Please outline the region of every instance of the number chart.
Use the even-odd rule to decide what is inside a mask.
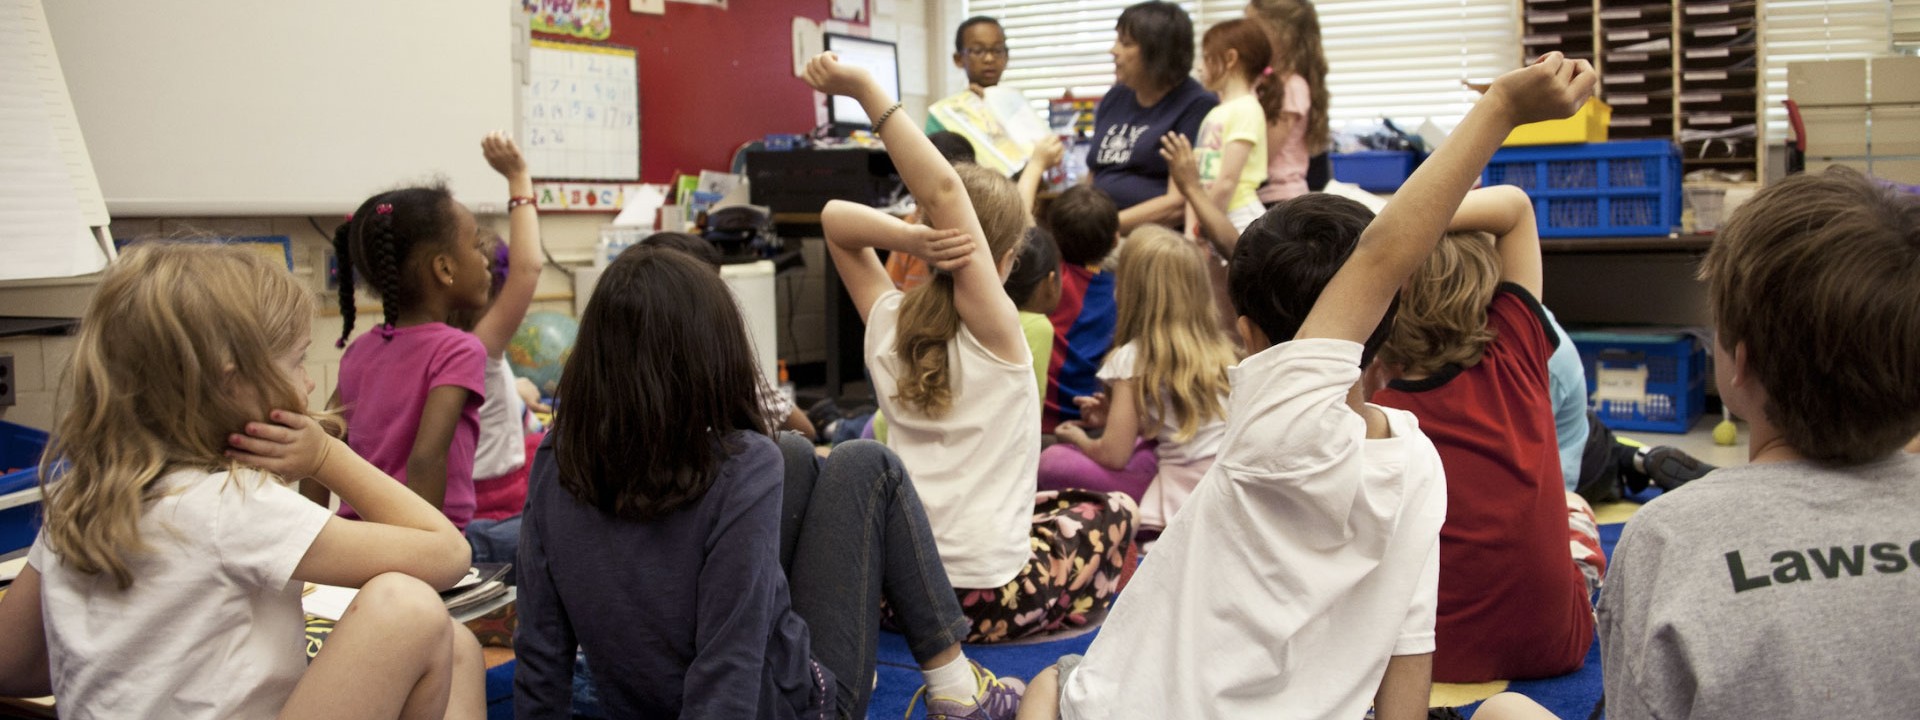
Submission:
[[[524,87],[525,149],[532,175],[538,178],[585,180],[638,180],[639,172],[640,127],[636,53],[632,48],[564,43],[537,40],[532,42],[528,63],[528,84]]]

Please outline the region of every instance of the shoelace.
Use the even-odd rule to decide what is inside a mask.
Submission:
[[[977,682],[974,706],[987,710],[990,715],[1002,710],[1017,710],[1019,700],[1011,692],[1005,691],[995,674],[987,668],[969,660]],[[934,699],[930,694],[928,686],[923,684],[910,699],[904,718],[911,720],[915,708],[923,697],[927,698],[929,709]]]

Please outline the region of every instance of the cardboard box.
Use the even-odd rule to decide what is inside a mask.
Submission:
[[[1867,152],[1867,110],[1863,107],[1853,108],[1802,108],[1801,112],[1806,130],[1806,152],[1809,157],[1826,157],[1830,156],[1853,157],[1865,156]]]
[[[1839,105],[1858,105],[1867,102],[1867,62],[1863,59],[1850,60],[1807,61],[1790,63],[1788,69],[1788,97],[1803,108]]]
[[[1884,108],[1877,101],[1870,111],[1871,127],[1871,149],[1874,156],[1911,156],[1920,155],[1920,107]]]
[[[1874,104],[1920,102],[1920,57],[1910,56],[1886,56],[1873,58],[1871,62],[1871,97]]]

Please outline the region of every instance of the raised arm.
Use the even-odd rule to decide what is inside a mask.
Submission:
[[[1029,217],[1034,217],[1039,188],[1047,172],[1059,164],[1064,156],[1064,148],[1058,137],[1049,134],[1035,145],[1031,157],[1018,182],[1018,186],[1024,209]]]
[[[528,312],[543,267],[543,254],[537,209],[529,202],[513,205],[509,210],[508,273],[496,299],[472,331],[482,341],[488,357],[498,357],[504,350]],[[507,179],[510,198],[532,198],[533,190],[527,165],[514,140],[496,131],[482,140],[483,153],[489,165]]]
[[[1026,347],[1015,306],[1002,288],[998,272],[971,201],[957,173],[920,130],[864,69],[841,65],[834,53],[822,53],[810,61],[805,75],[809,84],[821,92],[852,97],[879,123],[878,133],[901,177],[922,213],[935,230],[960,230],[971,239],[966,257],[944,261],[925,256],[936,269],[950,272],[954,276],[955,306],[964,324],[985,347],[1003,359],[1023,357]],[[850,268],[841,261],[854,259],[835,251],[834,259],[845,280],[852,271],[863,286],[878,287],[873,281],[889,282],[882,267],[871,253]],[[830,248],[843,245],[833,241],[834,228],[826,226],[827,218],[823,211],[823,227],[829,236]],[[863,303],[867,310],[884,289]]]
[[[1543,274],[1540,243],[1532,201],[1522,189],[1504,185],[1478,189],[1468,193],[1449,226],[1449,231],[1475,231],[1491,233],[1496,237],[1496,251],[1500,260],[1500,280],[1521,285],[1538,299],[1542,298]]]
[[[1182,193],[1189,197],[1202,197],[1197,165],[1190,144],[1185,137],[1173,132],[1162,137],[1160,154],[1168,161],[1170,177]],[[1189,203],[1198,219],[1200,237],[1210,243],[1219,257],[1231,258],[1238,239],[1238,232],[1219,204],[1206,202]]]
[[[874,250],[881,249],[920,257],[936,268],[952,267],[954,263],[970,262],[976,244],[966,231],[956,229],[943,231],[904,221],[872,207],[846,201],[832,200],[822,209],[821,222],[827,241],[827,248],[844,285],[864,322],[873,306],[882,295],[896,288]]]
[[[1399,287],[1425,261],[1448,226],[1463,198],[1499,145],[1516,125],[1570,116],[1591,93],[1597,79],[1592,66],[1583,60],[1568,60],[1556,50],[1531,66],[1503,74],[1437,151],[1412,176],[1378,217],[1366,228],[1351,256],[1333,277],[1304,321],[1297,338],[1335,338],[1363,342],[1378,324]]]

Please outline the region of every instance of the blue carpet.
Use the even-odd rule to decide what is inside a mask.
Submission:
[[[1565,720],[1586,720],[1601,698],[1602,686],[1600,650],[1596,640],[1583,668],[1571,674],[1551,679],[1512,682],[1508,690],[1528,696]],[[910,699],[923,683],[902,637],[897,634],[882,632],[879,649],[879,685],[869,706],[869,717],[882,720],[905,717]],[[1063,655],[1083,653],[1097,635],[1097,630],[1072,639],[1020,646],[967,646],[966,654],[999,675],[1024,679],[1031,677]],[[1624,524],[1601,525],[1599,530],[1603,551],[1611,559]],[[1651,489],[1628,498],[1642,504],[1658,496],[1660,490]],[[1477,707],[1478,703],[1460,708],[1463,714],[1470,716]],[[921,716],[922,711],[916,708],[915,715]]]

